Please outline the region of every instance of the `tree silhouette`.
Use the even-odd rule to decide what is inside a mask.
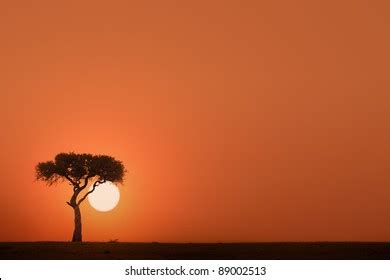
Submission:
[[[122,183],[125,171],[124,165],[119,161],[110,156],[102,155],[81,154],[69,153],[60,153],[55,157],[54,161],[50,161],[38,163],[36,167],[36,179],[44,181],[51,185],[61,181],[68,181],[73,189],[73,194],[67,204],[74,209],[74,229],[72,242],[82,242],[82,229],[80,205],[99,185],[108,181]],[[89,185],[92,187],[89,191],[83,192]]]

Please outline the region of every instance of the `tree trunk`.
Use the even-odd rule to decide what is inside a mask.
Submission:
[[[74,209],[74,216],[75,214],[74,221],[74,230],[73,235],[72,242],[82,242],[82,227],[81,218],[81,214],[79,206],[76,206],[72,209]]]

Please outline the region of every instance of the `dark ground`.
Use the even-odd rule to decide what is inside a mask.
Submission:
[[[318,259],[332,259],[336,260],[347,259],[390,259],[390,243],[348,242],[323,242],[301,243],[188,243],[177,244],[173,243],[132,243],[110,242],[106,243],[92,242],[79,243],[59,242],[4,242],[0,244],[0,259],[111,259],[204,259],[282,259],[286,260],[299,259],[303,260]]]

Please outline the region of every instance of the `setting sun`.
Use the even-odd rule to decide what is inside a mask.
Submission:
[[[102,184],[97,187],[95,191],[88,196],[88,200],[91,206],[95,209],[102,212],[107,212],[112,210],[116,207],[118,203],[120,198],[120,194],[119,190],[117,186],[111,182],[107,182],[103,184]],[[92,185],[90,189],[91,191],[92,187]]]

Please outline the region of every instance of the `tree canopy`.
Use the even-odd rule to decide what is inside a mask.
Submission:
[[[98,181],[109,181],[122,183],[125,171],[124,166],[121,162],[110,156],[104,155],[81,154],[71,153],[60,153],[55,157],[54,161],[50,161],[38,163],[36,167],[36,176],[38,180],[42,180],[48,182],[50,185],[64,179],[68,180],[72,185],[80,187],[80,184],[83,179],[87,185],[89,179],[95,178]]]

